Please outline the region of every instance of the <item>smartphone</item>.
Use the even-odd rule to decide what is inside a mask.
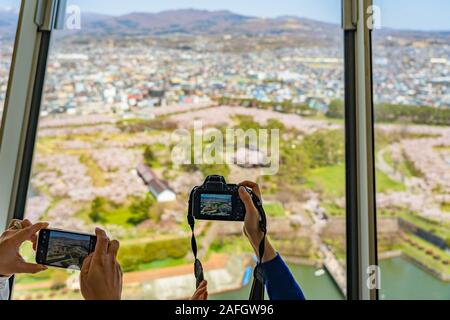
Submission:
[[[95,235],[84,234],[52,229],[45,229],[40,231],[38,238],[38,243],[36,257],[36,263],[52,267],[77,270],[80,270],[86,257],[90,255],[95,249],[97,239]]]

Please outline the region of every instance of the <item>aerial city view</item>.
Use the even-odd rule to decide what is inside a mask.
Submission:
[[[208,194],[201,194],[200,210],[200,214],[208,216],[229,216],[232,212],[232,195]]]
[[[91,233],[96,226],[104,226],[112,236],[122,241],[119,259],[124,271],[124,297],[128,299],[183,299],[191,296],[194,286],[189,228],[186,217],[189,192],[210,174],[222,174],[230,184],[252,179],[261,184],[271,237],[277,249],[286,257],[309,299],[343,299],[346,293],[345,208],[344,68],[342,30],[338,24],[289,15],[272,18],[244,15],[229,11],[210,11],[184,9],[150,13],[134,13],[115,16],[85,13],[81,30],[56,31],[49,61],[26,214],[31,221],[49,221],[54,228]],[[374,77],[379,255],[382,274],[381,299],[412,298],[450,298],[450,32],[383,30],[374,31]],[[213,299],[239,299],[247,297],[254,260],[251,247],[243,237],[241,223],[199,222],[198,227],[199,255],[203,262]],[[279,169],[275,175],[260,175],[266,153],[253,144],[235,152],[235,163],[177,164],[172,162],[173,133],[180,128],[194,133],[194,122],[201,122],[204,129],[280,130]],[[13,293],[16,299],[81,299],[73,273],[52,269],[36,277],[19,276]],[[0,10],[0,16],[10,22],[0,26],[0,111],[3,107],[13,44],[16,12]],[[205,199],[204,213],[222,214],[229,211],[225,199]],[[404,289],[420,277],[422,293]],[[214,142],[205,138],[202,145],[205,150]],[[23,249],[31,259],[31,247]],[[252,162],[239,161],[242,156]]]
[[[89,255],[91,245],[90,236],[74,234],[64,232],[52,231],[49,238],[46,262],[52,266],[64,268],[76,268],[81,269],[83,260]]]

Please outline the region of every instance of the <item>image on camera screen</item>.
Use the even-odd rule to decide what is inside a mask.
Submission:
[[[86,235],[75,234],[62,232],[52,231],[50,234],[46,262],[52,266],[66,268],[75,268],[77,267],[81,269],[82,264],[84,260],[90,253],[90,236]]]
[[[232,195],[220,194],[202,194],[201,197],[200,213],[203,215],[212,216],[228,216],[232,214]]]

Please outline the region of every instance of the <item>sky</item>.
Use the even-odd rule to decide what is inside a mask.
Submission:
[[[155,12],[174,9],[191,8],[211,10],[227,10],[246,15],[265,17],[274,17],[282,15],[294,15],[329,22],[340,23],[341,9],[341,0],[129,0],[125,1],[117,0],[69,0],[69,3],[79,5],[82,11],[118,15],[136,11]],[[374,0],[374,4],[381,8],[381,26],[390,28],[424,30],[450,30],[450,0]],[[18,7],[20,0],[0,0],[0,8],[11,7]]]

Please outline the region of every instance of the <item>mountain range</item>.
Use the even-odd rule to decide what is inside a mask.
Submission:
[[[212,11],[188,9],[165,11],[158,13],[147,13],[137,12],[119,16],[111,16],[92,13],[82,13],[81,20],[81,30],[76,32],[89,33],[99,35],[109,34],[124,35],[135,35],[139,34],[154,35],[183,34],[200,35],[245,34],[249,35],[262,34],[301,33],[305,32],[334,33],[339,31],[339,26],[331,24],[302,18],[287,16],[269,19],[245,16],[227,11]],[[8,34],[13,34],[17,24],[17,13],[9,11],[0,11],[0,31],[3,35]]]
[[[294,34],[299,37],[306,36],[318,35],[322,38],[331,38],[339,35],[341,30],[339,25],[293,16],[283,16],[275,18],[265,18],[246,16],[227,11],[211,11],[191,9],[183,9],[181,10],[173,10],[156,13],[149,13],[137,12],[119,16],[111,16],[93,13],[82,13],[81,20],[81,30],[76,31],[86,34],[100,35],[151,35],[155,36],[176,34],[197,35],[224,35],[228,34],[235,35],[271,35]],[[17,13],[10,11],[0,11],[0,35],[14,35],[17,21]],[[392,30],[383,30],[384,34],[390,33],[414,36],[420,35],[424,36],[428,33],[419,32]],[[446,36],[450,35],[447,31]]]

